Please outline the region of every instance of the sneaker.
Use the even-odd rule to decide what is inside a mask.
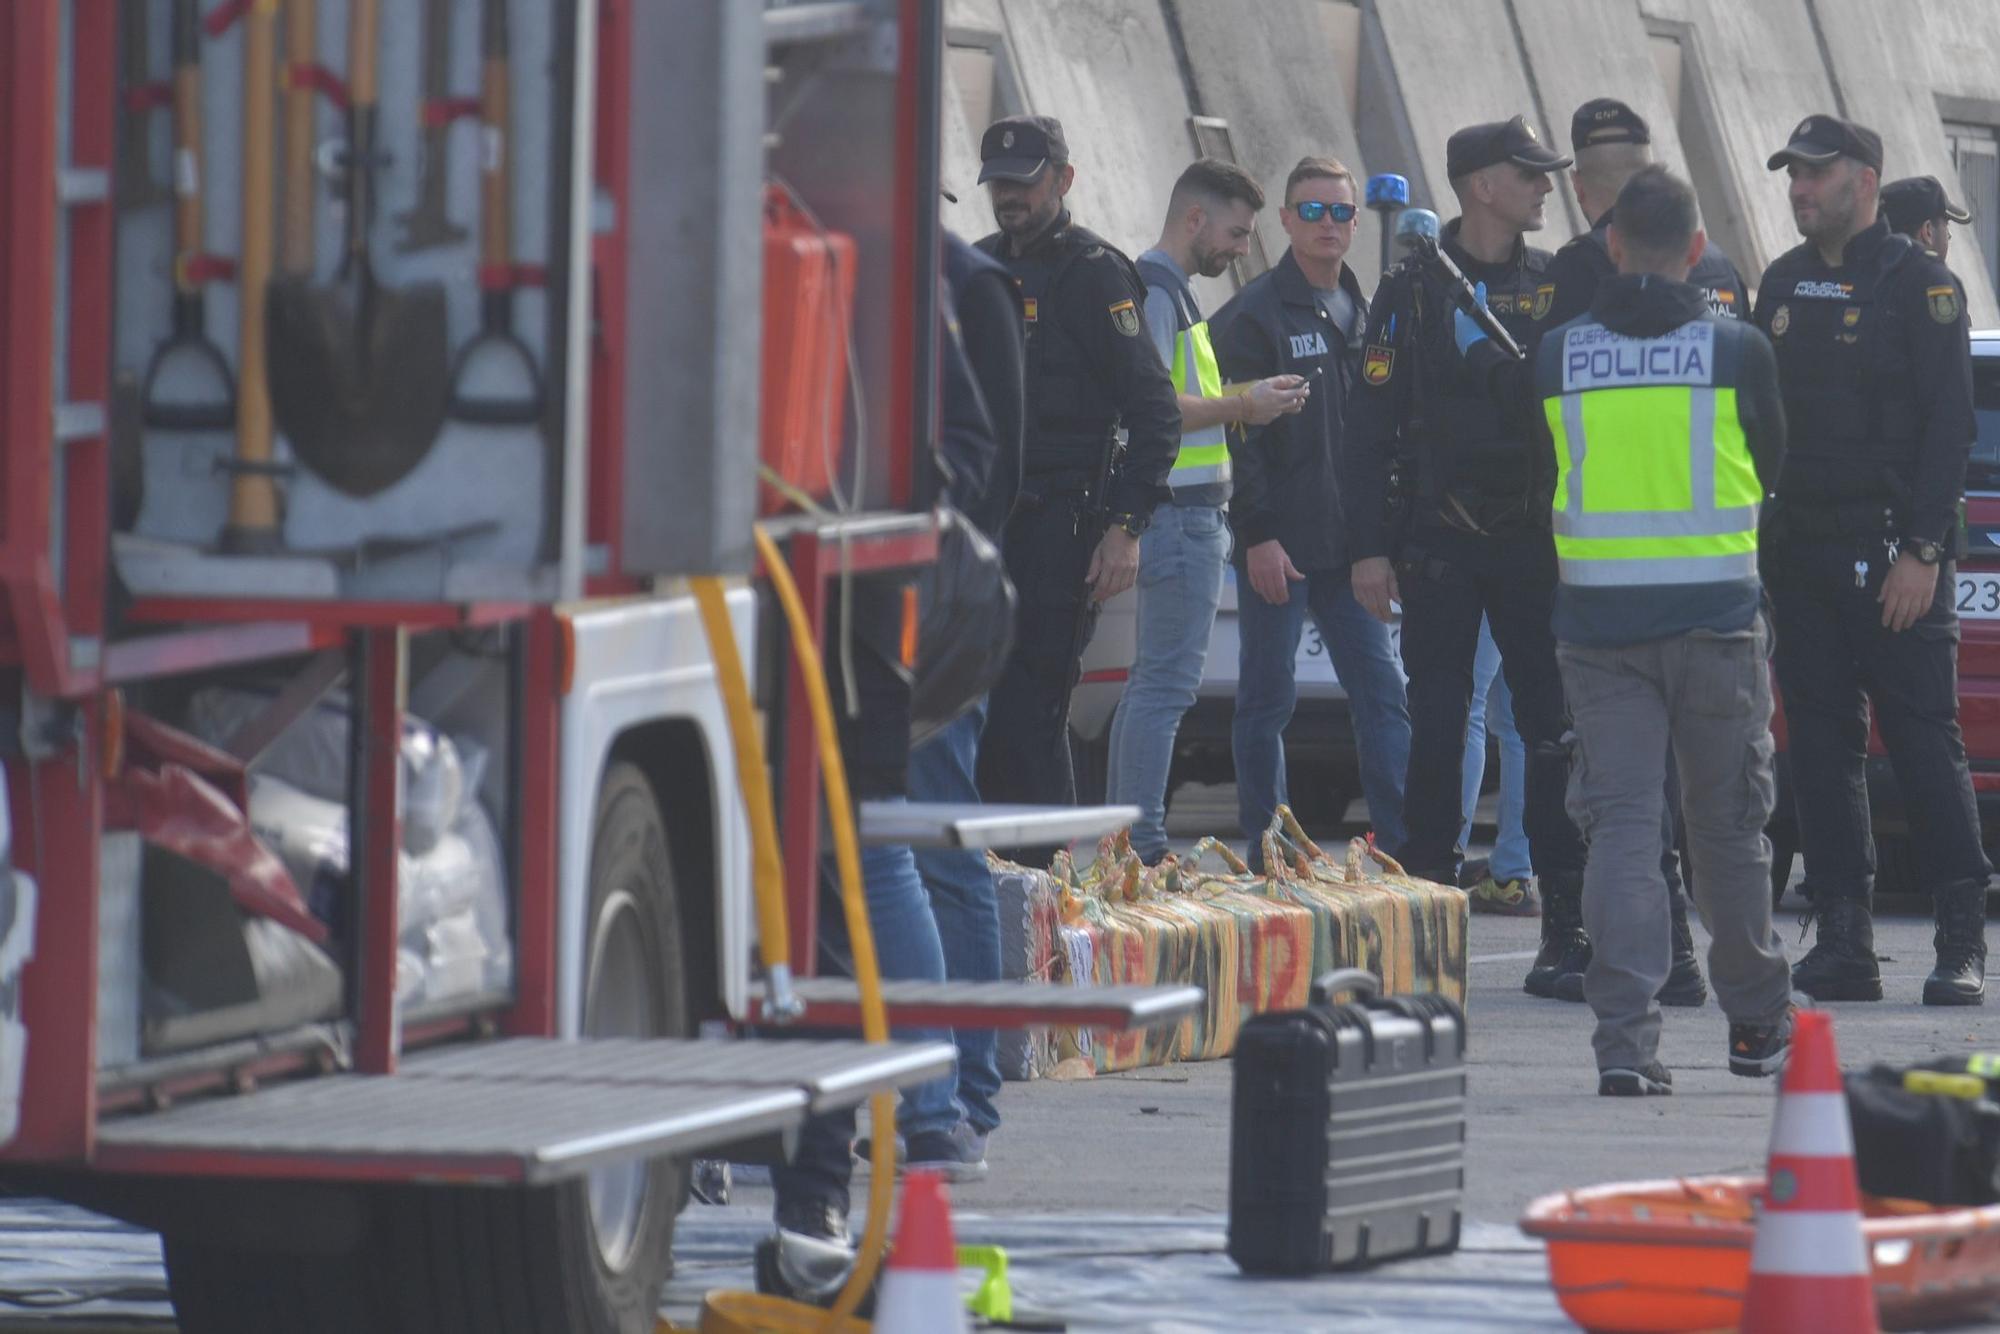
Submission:
[[[1796,1005],[1790,1006],[1777,1021],[1764,1025],[1733,1023],[1729,1026],[1728,1066],[1731,1073],[1745,1077],[1764,1077],[1781,1072],[1787,1060],[1792,1038]]]
[[[1474,913],[1519,917],[1540,917],[1542,910],[1540,898],[1533,878],[1497,880],[1489,873],[1468,888],[1470,910]]]
[[[973,1130],[968,1122],[961,1121],[952,1131],[923,1133],[908,1137],[908,1152],[903,1165],[905,1169],[935,1172],[950,1184],[962,1184],[986,1179],[989,1169],[985,1157],[986,1135]]]
[[[1600,1096],[1623,1097],[1637,1097],[1672,1094],[1672,1075],[1663,1064],[1656,1060],[1642,1066],[1608,1067],[1600,1070],[1598,1092]]]
[[[698,1203],[714,1206],[728,1205],[732,1191],[732,1170],[729,1161],[716,1159],[696,1159],[692,1166],[690,1187],[692,1199]]]
[[[867,1136],[856,1138],[852,1146],[852,1153],[862,1170],[871,1170],[873,1161],[872,1138]],[[908,1158],[908,1146],[904,1136],[898,1134],[896,1138],[896,1157],[899,1175]]]
[[[853,1267],[855,1256],[844,1212],[829,1202],[808,1199],[779,1202],[773,1214],[777,1232],[756,1245],[753,1262],[756,1290],[761,1293],[821,1306],[829,1305],[840,1291]],[[864,1312],[872,1307],[873,1288],[863,1302]]]

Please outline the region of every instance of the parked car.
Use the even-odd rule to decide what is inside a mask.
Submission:
[[[1359,790],[1358,767],[1347,700],[1316,627],[1308,620],[1297,654],[1297,706],[1285,736],[1289,796],[1304,823],[1323,828],[1337,824]],[[1096,800],[1103,795],[1111,726],[1133,660],[1136,628],[1136,589],[1107,602],[1082,660],[1082,675],[1071,701],[1072,744],[1079,784],[1079,800]],[[1235,780],[1230,737],[1238,673],[1237,578],[1233,565],[1227,572],[1196,702],[1182,721],[1169,780],[1169,808],[1175,788],[1184,783],[1215,784]],[[1392,640],[1400,634],[1400,624],[1391,626]]]
[[[1995,831],[1985,842],[1992,859],[2000,842],[2000,329],[1972,334],[1974,388],[1978,433],[1966,477],[1965,534],[1968,553],[1956,567],[1955,603],[1962,628],[1957,672],[1960,719],[1983,829]],[[1902,798],[1879,735],[1871,728],[1866,770],[1877,850],[1877,889],[1889,893],[1923,892],[1914,874],[1908,821]],[[1798,848],[1795,817],[1790,801],[1781,700],[1774,726],[1780,748],[1780,803],[1769,830],[1774,850],[1773,889],[1781,895]]]

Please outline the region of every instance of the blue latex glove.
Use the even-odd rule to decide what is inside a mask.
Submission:
[[[1488,340],[1488,335],[1478,322],[1462,310],[1454,307],[1454,338],[1461,355],[1465,355],[1474,344]],[[1475,293],[1477,304],[1483,309],[1486,305],[1487,290],[1484,282],[1476,284]]]

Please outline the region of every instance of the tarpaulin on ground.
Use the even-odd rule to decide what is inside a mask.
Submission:
[[[1356,839],[1336,858],[1314,845],[1285,810],[1265,835],[1265,875],[1256,875],[1219,840],[1205,840],[1185,859],[1171,856],[1154,868],[1142,865],[1123,834],[1104,840],[1087,864],[1060,852],[1047,872],[996,862],[1002,921],[1003,973],[1009,977],[1102,984],[1190,983],[1204,988],[1206,1004],[1179,1025],[1125,1033],[1040,1030],[1002,1041],[1002,1073],[1015,1080],[1045,1076],[1065,1057],[1084,1057],[1097,1072],[1228,1056],[1244,1020],[1258,1012],[1303,1006],[1313,977],[1335,967],[1361,966],[1381,977],[1385,993],[1443,993],[1463,1003],[1466,984],[1467,901],[1463,891],[1406,876],[1394,862]]]

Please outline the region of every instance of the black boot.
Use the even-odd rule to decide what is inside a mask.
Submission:
[[[1792,969],[1793,987],[1817,1001],[1876,1001],[1882,999],[1882,987],[1873,944],[1870,908],[1859,900],[1826,898],[1813,904],[1812,913],[1817,919],[1817,942]]]
[[[1659,1005],[1676,1007],[1700,1007],[1706,1002],[1707,990],[1697,957],[1689,923],[1687,902],[1684,894],[1672,893],[1670,899],[1672,956],[1669,976],[1656,996]]]
[[[1524,991],[1534,996],[1579,1002],[1583,1000],[1583,975],[1591,959],[1591,946],[1583,928],[1581,909],[1581,876],[1550,875],[1542,878],[1543,907],[1540,948],[1524,981]]]
[[[1934,891],[1936,966],[1924,983],[1923,997],[1924,1005],[1963,1006],[1983,1004],[1985,957],[1985,884],[1970,881]]]

